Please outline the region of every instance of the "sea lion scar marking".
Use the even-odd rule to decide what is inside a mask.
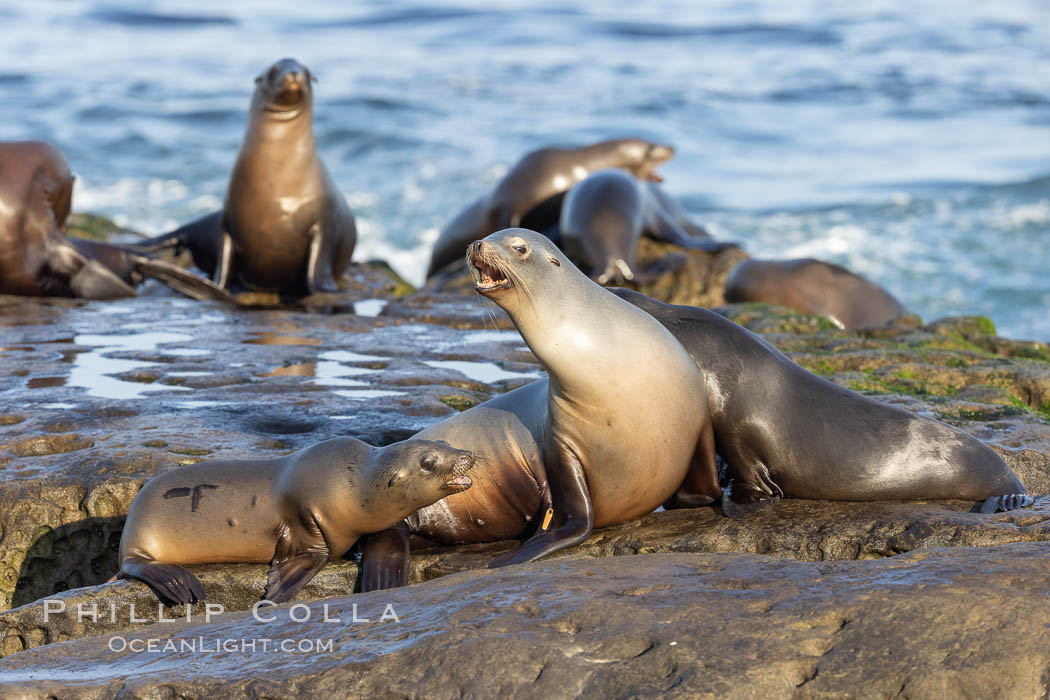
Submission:
[[[194,487],[192,491],[191,508],[191,512],[197,512],[200,500],[201,492],[205,489],[209,489],[214,490],[218,488],[218,486],[207,484],[201,484]]]
[[[184,497],[190,495],[191,489],[187,487],[179,487],[170,489],[164,493],[163,497],[165,500],[178,497]]]

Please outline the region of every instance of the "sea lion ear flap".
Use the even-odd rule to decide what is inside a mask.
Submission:
[[[560,262],[556,257],[552,256],[548,257],[549,262],[555,266],[560,267]]]
[[[404,478],[404,471],[399,471],[394,474],[391,478],[388,483],[388,488],[393,486],[396,482]]]

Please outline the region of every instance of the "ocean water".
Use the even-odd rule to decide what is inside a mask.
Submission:
[[[495,182],[523,152],[547,144],[575,144],[635,134],[675,145],[678,156],[663,168],[667,188],[720,237],[738,240],[756,257],[813,256],[840,263],[877,281],[926,318],[965,313],[988,314],[1005,335],[1050,341],[1050,3],[1032,0],[790,2],[763,0],[541,3],[503,0],[480,2],[276,2],[29,0],[0,4],[0,139],[43,138],[60,145],[78,175],[75,209],[103,213],[144,232],[159,232],[218,207],[240,140],[254,77],[276,59],[295,56],[317,74],[315,126],[323,156],[358,217],[361,240],[357,257],[381,256],[418,283],[439,227]]]

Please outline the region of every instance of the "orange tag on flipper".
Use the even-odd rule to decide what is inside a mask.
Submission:
[[[541,526],[541,530],[546,531],[550,524],[553,514],[553,508],[548,508],[545,514],[543,522]]]

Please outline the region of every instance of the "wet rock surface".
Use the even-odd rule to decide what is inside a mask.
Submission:
[[[929,624],[917,603],[926,588],[910,584],[877,603],[850,599],[846,579],[930,568],[945,600],[978,602],[962,617],[977,625],[1001,603],[1019,615],[1028,598],[1005,604],[979,586],[980,567],[1049,584],[1043,563],[1050,534],[1050,502],[1041,498],[1034,508],[990,517],[970,512],[974,503],[833,503],[786,500],[741,523],[709,509],[660,513],[598,532],[584,544],[520,571],[477,572],[510,543],[445,549],[414,540],[411,580],[425,585],[359,600],[399,600],[426,610],[389,633],[375,626],[342,630],[350,652],[277,660],[271,674],[255,656],[211,655],[189,675],[186,658],[162,653],[145,672],[135,657],[106,651],[105,633],[141,634],[158,613],[151,591],[136,581],[99,585],[113,574],[124,515],[146,477],[207,459],[279,456],[327,438],[348,434],[379,445],[395,442],[436,421],[540,376],[541,370],[501,310],[476,299],[461,269],[460,285],[432,283],[416,294],[381,264],[356,265],[342,292],[295,301],[241,294],[237,307],[183,300],[156,286],[120,303],[0,298],[0,610],[1,680],[21,684],[34,664],[57,673],[40,688],[65,688],[59,669],[112,664],[111,675],[91,673],[82,692],[103,698],[125,687],[135,694],[207,695],[219,678],[234,681],[237,694],[323,691],[341,684],[362,693],[387,686],[395,693],[526,693],[524,681],[535,679],[553,695],[705,691],[770,694],[850,692],[847,654],[800,654],[805,620],[835,617],[873,619],[845,637],[821,622],[818,637],[855,645],[858,661],[889,659],[884,682],[920,694],[935,687],[914,669],[945,656],[950,637],[966,632],[939,601]],[[882,401],[958,426],[994,447],[1034,494],[1050,494],[1050,352],[1044,344],[1000,338],[987,318],[901,319],[891,327],[845,333],[824,319],[764,305],[722,306],[721,313],[769,339],[806,368]],[[727,574],[718,596],[738,602],[720,613],[704,587],[681,589],[682,605],[722,641],[714,645],[698,631],[679,638],[692,652],[685,662],[658,645],[606,658],[606,650],[686,623],[669,607],[679,594],[659,588],[686,559]],[[265,566],[197,567],[212,602],[243,612],[261,596]],[[350,605],[358,571],[352,560],[329,565],[299,597]],[[670,301],[721,303],[719,275],[727,274],[737,250],[693,260],[706,271],[684,299],[648,291]],[[771,575],[788,591],[761,615],[747,602]],[[1008,623],[1010,612],[986,622],[991,634],[1009,633],[1000,652],[1032,655]],[[899,631],[922,618],[915,666],[898,659]],[[962,674],[967,692],[995,692],[1010,674],[991,679]],[[505,653],[518,660],[488,679],[476,670]],[[993,670],[1005,659],[978,647],[976,667]],[[67,613],[43,620],[44,597],[67,603]],[[202,622],[162,623],[164,634],[191,634]],[[430,635],[451,635],[457,653],[431,646]],[[78,604],[101,611],[95,621],[69,614]],[[752,658],[738,675],[731,672],[736,650]],[[532,596],[500,598],[508,586]],[[466,648],[471,633],[478,636],[479,655]],[[798,564],[871,558],[879,562]],[[1045,632],[1031,628],[1031,650]],[[199,629],[219,636],[222,622]],[[1028,668],[1024,683],[1044,682]],[[518,655],[515,629],[527,643]],[[67,661],[56,649],[77,649]]]
[[[8,695],[57,693],[64,697],[257,697],[261,696],[614,697],[653,695],[759,697],[960,697],[1039,697],[1047,691],[1050,632],[1045,615],[1046,590],[1050,587],[1050,543],[935,549],[875,561],[795,562],[748,554],[667,554],[574,561],[550,561],[499,570],[461,573],[421,585],[262,611],[273,621],[258,622],[248,613],[227,614],[208,623],[163,622],[114,637],[97,637],[27,651],[0,660],[0,683]]]

